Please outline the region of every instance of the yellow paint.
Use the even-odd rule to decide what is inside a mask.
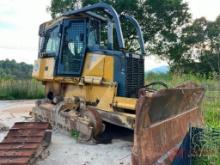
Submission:
[[[84,98],[87,102],[96,103],[98,100],[99,102],[96,107],[105,111],[113,111],[113,107],[111,106],[113,101],[114,96],[116,93],[116,86],[112,85],[113,86],[107,85],[95,85],[91,84],[91,85],[78,86],[69,84],[66,88],[64,92],[64,96],[66,97],[70,97],[77,96]]]
[[[47,93],[51,91],[53,91],[54,96],[60,96],[61,94],[61,85],[59,82],[51,81],[47,82],[49,81],[45,82],[45,92]]]
[[[114,69],[113,62],[113,57],[104,55],[89,53],[87,54],[86,55],[85,64],[84,66],[82,78],[83,77],[87,76],[102,77],[104,81],[113,81],[113,67]]]
[[[102,82],[102,77],[89,76],[85,76],[84,78],[84,82],[89,84],[93,84],[100,85],[103,81]]]
[[[104,86],[102,90],[100,87],[101,91],[100,92],[105,89],[105,91],[102,96],[99,103],[96,107],[99,109],[105,110],[108,111],[113,111],[112,103],[115,95],[116,95],[117,90],[116,86],[107,86],[107,88],[105,87]]]
[[[86,60],[85,62],[83,76],[92,76],[103,77],[104,73],[104,62],[105,56],[98,55],[94,54],[87,54],[86,56]]]
[[[80,78],[76,77],[62,77],[58,76],[60,77],[54,77],[54,81],[56,81],[62,83],[69,84],[67,83],[72,84],[78,85],[80,81]]]
[[[72,84],[67,84],[67,85],[63,92],[63,96],[66,97],[71,97],[76,96],[84,98],[86,101],[91,101],[93,100],[89,99],[87,95],[88,95],[87,88],[86,86],[80,86]]]
[[[103,77],[105,81],[113,81],[114,79],[114,58],[111,56],[105,56],[105,60],[104,71],[104,77]]]
[[[34,62],[33,73],[32,71],[32,76],[38,80],[52,80],[54,78],[53,75],[55,66],[55,62],[54,58],[40,58]]]
[[[113,106],[118,108],[122,108],[131,110],[135,110],[136,102],[137,104],[137,99],[135,98],[118,97],[115,97],[113,102]]]

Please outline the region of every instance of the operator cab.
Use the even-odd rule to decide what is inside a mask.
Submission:
[[[113,12],[112,16],[104,14],[106,17],[99,15],[94,12],[84,10],[80,12],[75,11],[68,13],[54,21],[48,27],[48,23],[45,23],[40,26],[39,34],[40,36],[40,46],[39,57],[55,57],[58,59],[58,63],[55,75],[79,76],[81,75],[84,57],[86,51],[114,50],[119,51],[125,48],[124,44],[124,40],[122,34],[120,22]],[[142,35],[137,33],[140,39],[144,40],[143,39]],[[99,3],[105,6],[106,8],[105,4]],[[143,49],[141,53],[144,53]]]
[[[55,62],[53,73],[53,76],[72,77],[80,78],[82,75],[84,64],[86,54],[90,52],[102,55],[114,56],[114,77],[113,81],[118,82],[118,86],[119,96],[130,96],[136,91],[144,85],[144,43],[142,33],[139,24],[133,17],[125,15],[118,15],[114,8],[104,3],[99,3],[94,5],[85,7],[82,9],[70,11],[64,14],[60,17],[50,22],[46,22],[40,26],[39,35],[40,35],[39,50],[39,58],[44,58],[53,57]],[[129,29],[133,27],[137,34],[126,34],[137,36],[139,48],[139,53],[131,53],[131,50],[126,49],[125,44],[125,40],[122,33],[121,20],[124,19],[134,26],[129,26]],[[97,59],[90,59],[94,61]]]
[[[82,71],[82,69],[85,53],[87,51],[90,49],[100,49],[100,37],[99,33],[100,31],[101,21],[89,16],[85,17],[80,16],[73,19],[71,18],[66,18],[59,21],[51,27],[43,30],[43,34],[40,32],[40,46],[39,57],[56,57],[57,61],[56,75],[60,75],[73,76],[79,77]]]

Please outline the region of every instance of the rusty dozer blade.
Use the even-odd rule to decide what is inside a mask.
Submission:
[[[18,122],[14,124],[14,125],[0,144],[0,165],[31,165],[35,163],[38,158],[42,155],[45,150],[49,145],[51,141],[51,128],[49,123],[40,122]]]
[[[139,98],[136,107],[136,120],[134,134],[134,144],[132,154],[132,163],[135,165],[144,165],[161,164],[165,165],[167,164],[171,164],[174,158],[179,145],[184,138],[188,131],[189,125],[198,126],[203,126],[203,120],[202,115],[200,109],[200,105],[204,95],[205,90],[199,86],[192,83],[188,83],[177,87],[169,89],[161,90],[157,92],[153,93],[149,93],[142,89],[139,92]]]

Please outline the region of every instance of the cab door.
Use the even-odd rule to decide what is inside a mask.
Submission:
[[[86,22],[83,20],[64,20],[63,25],[62,37],[60,53],[59,54],[58,63],[57,74],[60,75],[73,76],[78,77],[81,75],[85,53],[86,43]]]

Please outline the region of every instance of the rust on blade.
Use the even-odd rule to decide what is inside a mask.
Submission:
[[[19,123],[15,123],[13,127],[10,129],[8,133],[4,139],[0,144],[0,164],[3,165],[29,165],[33,164],[50,143],[51,139],[51,128],[48,122],[19,122]]]
[[[140,91],[140,96],[136,106],[136,118],[134,139],[134,143],[132,155],[132,162],[134,165],[157,164],[171,164],[173,157],[174,157],[172,153],[175,153],[176,149],[175,148],[183,139],[188,131],[190,125],[202,126],[203,120],[201,112],[199,107],[201,102],[204,95],[204,89],[194,84],[190,83],[189,84],[185,84],[176,88],[163,90],[157,92],[153,94],[149,94],[144,91]],[[170,155],[165,159],[160,159],[165,155]],[[163,160],[163,162],[157,161],[159,160]]]

